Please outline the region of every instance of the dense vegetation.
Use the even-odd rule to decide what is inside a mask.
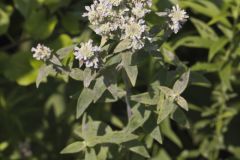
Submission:
[[[91,5],[93,1],[87,0],[1,0],[0,5],[0,137],[0,159],[6,160],[29,159],[33,160],[88,159],[137,159],[166,160],[175,159],[179,160],[196,159],[216,160],[221,159],[235,160],[240,159],[240,140],[239,136],[240,108],[240,41],[240,0],[153,0],[152,13],[147,14],[146,21],[157,37],[155,42],[160,52],[154,52],[151,45],[143,51],[132,56],[126,56],[124,44],[114,41],[105,46],[106,54],[111,52],[118,53],[107,58],[103,69],[95,75],[87,67],[80,70],[72,53],[73,45],[93,39],[95,44],[100,44],[104,39],[95,33],[89,25],[89,20],[81,15],[86,11],[85,6]],[[189,18],[178,33],[168,37],[158,30],[166,20],[153,12],[163,12],[177,3],[188,12]],[[61,62],[56,60],[49,70],[49,75],[46,80],[46,74],[39,76],[49,66],[33,58],[31,48],[41,42],[55,51]],[[132,107],[132,112],[128,111],[126,106]],[[120,61],[125,63],[119,68]],[[73,146],[64,148],[73,142]],[[86,124],[88,129],[82,129]],[[64,153],[76,153],[74,154],[59,154]],[[107,85],[104,79],[108,80]]]

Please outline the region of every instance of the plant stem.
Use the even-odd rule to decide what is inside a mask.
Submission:
[[[127,110],[128,120],[131,118],[132,114],[130,102],[131,91],[131,87],[127,76],[124,70],[122,73],[122,75],[126,89],[125,104],[126,102]]]

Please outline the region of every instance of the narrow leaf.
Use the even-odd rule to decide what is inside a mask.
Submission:
[[[77,141],[79,142],[75,142],[71,144],[64,148],[61,152],[61,154],[66,154],[77,153],[81,151],[86,147],[84,143],[85,142]]]
[[[38,88],[41,82],[46,79],[50,72],[51,72],[52,68],[52,66],[48,66],[44,65],[39,69],[39,71],[36,81],[36,87]]]
[[[182,108],[187,111],[188,111],[188,106],[187,102],[183,97],[179,96],[176,98],[176,103]]]
[[[146,158],[150,158],[150,156],[147,150],[144,145],[139,142],[140,141],[134,140],[133,141],[129,141],[129,142],[123,144],[123,146],[127,148],[131,151],[140,155]]]
[[[125,39],[121,41],[116,47],[113,52],[114,53],[118,53],[126,50],[129,49],[129,48],[131,44],[131,40],[129,39]]]
[[[173,87],[173,90],[179,95],[185,90],[188,84],[190,73],[190,71],[188,71],[183,74],[182,75],[175,83]]]
[[[81,93],[78,99],[77,106],[77,111],[76,118],[79,118],[84,112],[86,110],[93,100],[93,97],[94,95],[92,90],[87,88],[84,88]]]

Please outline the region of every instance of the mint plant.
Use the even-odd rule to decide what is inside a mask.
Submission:
[[[152,4],[151,0],[95,0],[91,6],[86,6],[86,11],[82,16],[88,19],[90,23],[89,27],[101,38],[100,42],[91,39],[86,42],[80,42],[68,47],[62,48],[55,52],[48,47],[38,43],[36,48],[32,47],[33,57],[36,59],[45,62],[41,68],[36,82],[37,86],[50,75],[64,77],[67,82],[69,78],[79,81],[84,85],[78,96],[76,115],[76,119],[81,119],[82,123],[75,131],[76,141],[65,147],[61,152],[62,154],[75,153],[79,152],[84,155],[85,159],[125,159],[128,157],[141,156],[145,158],[151,158],[148,149],[154,141],[161,144],[163,142],[161,132],[161,126],[167,124],[169,118],[187,127],[189,125],[183,110],[188,111],[188,106],[187,102],[181,95],[187,87],[190,75],[190,72],[186,65],[182,62],[169,50],[162,47],[173,32],[177,34],[185,21],[189,18],[186,12],[177,5],[171,9],[167,9],[163,12],[152,12],[150,8]],[[122,106],[122,110],[126,110],[126,123],[118,129],[113,128],[104,122],[94,119],[88,109],[94,108],[97,103],[103,104],[119,102],[124,101],[126,106]],[[147,58],[152,58],[153,64],[149,79],[148,88],[143,91],[137,90],[138,80],[141,75],[139,68],[146,67],[143,62]],[[145,18],[149,14],[155,14],[158,18],[162,20],[163,25],[149,25]]]

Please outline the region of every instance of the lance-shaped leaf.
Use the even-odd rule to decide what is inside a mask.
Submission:
[[[168,138],[178,146],[181,148],[183,146],[182,143],[178,137],[174,132],[171,127],[170,121],[171,120],[167,119],[162,122],[164,123],[161,123],[161,130],[164,136],[166,136]]]
[[[163,102],[159,102],[158,105],[161,105],[157,107],[160,109],[158,113],[158,117],[157,122],[159,124],[171,114],[169,113],[172,113],[176,107],[175,103],[173,103],[173,101],[168,99],[164,99],[164,101]]]
[[[126,132],[131,133],[143,125],[148,119],[151,113],[150,111],[145,109],[145,107],[139,104],[137,104],[132,110],[132,115],[126,128],[125,129]]]
[[[83,81],[84,79],[84,73],[81,69],[77,68],[73,68],[72,70],[71,68],[71,72],[69,74],[70,77],[74,79],[79,81]]]
[[[61,152],[61,154],[66,154],[77,153],[85,149],[86,145],[85,146],[85,142],[80,141],[76,141],[78,142],[75,142],[71,144],[64,148]]]
[[[162,137],[160,129],[161,128],[157,125],[155,129],[150,133],[151,137],[157,141],[158,143],[162,144]]]
[[[143,128],[145,133],[161,144],[162,142],[162,138],[159,126],[157,123],[157,118],[158,118],[156,114],[154,113],[151,114],[151,115],[145,123],[144,122]]]
[[[217,40],[217,41],[212,44],[210,48],[208,57],[208,61],[211,61],[220,50],[224,48],[224,46],[230,41],[226,38],[224,37]]]
[[[186,71],[188,72],[183,73],[180,78],[176,81],[173,87],[174,92],[176,92],[176,94],[180,95],[186,88],[188,84],[189,81],[190,71]]]
[[[95,151],[94,148],[88,148],[85,152],[85,160],[97,160],[97,156]]]
[[[131,52],[125,52],[121,53],[122,57],[122,61],[121,63],[125,70],[130,81],[133,87],[134,86],[135,86],[137,78],[138,72],[138,67],[136,65],[132,65],[132,59],[133,53]]]
[[[104,77],[103,76],[99,77],[96,81],[96,82],[94,86],[94,90],[93,88],[94,95],[93,100],[95,104],[97,101],[103,94],[106,90],[107,88],[104,82]]]
[[[95,121],[90,121],[86,123],[86,118],[83,117],[83,119],[82,126],[74,130],[74,132],[78,137],[83,138],[86,142],[91,141],[88,139],[92,139],[97,137],[98,136],[102,136],[106,134],[107,133],[112,132],[112,129],[104,123],[103,122]]]
[[[101,146],[99,153],[98,151],[97,159],[100,160],[107,160],[108,155],[109,151],[109,147],[107,146]]]
[[[147,150],[143,144],[136,140],[132,140],[134,141],[130,141],[123,144],[123,146],[129,150],[142,156],[146,158],[150,158],[150,156]]]
[[[114,144],[119,144],[133,140],[138,138],[139,137],[135,135],[130,133],[127,133],[123,131],[114,131],[116,132],[111,132],[106,134],[102,136],[99,136],[93,137],[90,139],[88,139],[88,146],[94,146],[98,144],[103,144],[107,143]]]
[[[129,39],[125,39],[121,41],[115,48],[113,52],[114,53],[118,53],[126,50],[129,49],[129,48],[131,44],[131,40]]]
[[[189,121],[188,122],[187,118],[185,114],[181,109],[177,108],[175,112],[172,114],[171,118],[175,121],[181,126],[187,128],[191,127],[190,126]]]
[[[177,98],[175,100],[178,105],[185,110],[188,111],[188,104],[186,100],[182,97],[181,96],[177,96]]]
[[[87,88],[84,88],[81,93],[78,99],[77,105],[77,109],[76,118],[79,118],[84,112],[92,102],[93,100],[94,94],[92,90]]]
[[[59,49],[56,53],[58,55],[59,59],[63,59],[69,55],[74,49],[75,45],[73,45],[63,48]]]
[[[126,72],[129,78],[132,85],[133,86],[135,86],[137,78],[138,73],[138,69],[137,66],[124,66]]]
[[[83,73],[84,81],[84,87],[89,87],[89,86],[94,79],[96,75],[96,73],[95,72],[91,72],[93,71],[89,68],[86,68]]]
[[[38,88],[41,82],[46,79],[48,75],[52,72],[54,72],[52,68],[52,66],[48,66],[44,65],[39,69],[39,71],[36,81],[36,87]]]
[[[154,94],[152,97],[149,92],[144,92],[146,93],[142,93],[137,95],[133,95],[131,96],[131,100],[133,101],[147,105],[156,105],[158,103],[158,99],[156,95]]]

